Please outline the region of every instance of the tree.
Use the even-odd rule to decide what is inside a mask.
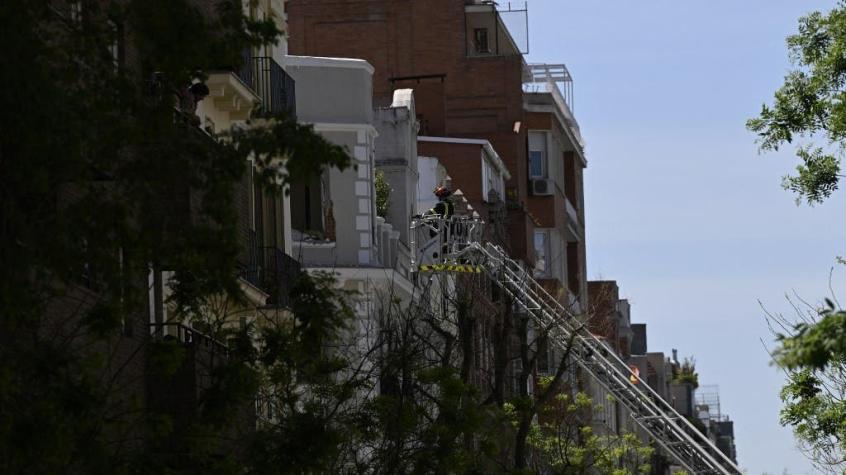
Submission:
[[[786,38],[794,68],[786,77],[784,83],[775,94],[773,106],[764,105],[759,116],[747,122],[747,128],[758,135],[761,151],[774,151],[798,138],[807,138],[809,142],[798,147],[797,155],[801,162],[797,167],[797,175],[783,178],[783,187],[797,194],[797,203],[804,199],[811,205],[822,202],[837,189],[841,178],[840,163],[846,139],[846,96],[842,93],[846,81],[846,64],[842,60],[842,52],[846,46],[846,4],[841,2],[827,14],[813,12],[799,19],[799,32]],[[823,143],[815,146],[814,141]]]
[[[688,383],[692,385],[695,390],[699,385],[698,374],[695,368],[695,361],[694,357],[684,358],[682,363],[674,372],[672,380],[673,383]]]
[[[533,423],[529,443],[538,454],[534,468],[536,472],[563,474],[602,473],[618,475],[632,475],[649,473],[651,469],[649,461],[654,451],[651,447],[643,445],[635,434],[611,435],[597,434],[591,424],[591,412],[602,410],[600,406],[595,406],[591,398],[582,392],[571,395],[559,391],[554,397],[543,405],[539,415],[539,422]],[[546,388],[552,381],[548,378],[542,381],[541,386]]]
[[[379,348],[376,364],[379,368],[378,394],[365,406],[373,423],[364,447],[372,456],[370,465],[375,473],[483,473],[500,472],[510,466],[503,453],[509,434],[508,425],[500,405],[487,396],[493,385],[480,382],[481,371],[476,367],[481,350],[477,345],[486,337],[478,333],[480,309],[473,306],[473,298],[479,296],[479,279],[455,279],[459,291],[449,292],[451,276],[441,275],[421,284],[419,300],[403,303],[390,294],[383,295],[378,316]]]
[[[375,170],[375,180],[374,184],[376,193],[376,211],[378,216],[381,217],[386,218],[390,205],[390,194],[392,190],[385,177],[384,171],[380,170]]]
[[[776,150],[800,136],[810,141],[798,147],[797,154],[802,163],[797,168],[797,175],[784,177],[783,187],[797,194],[797,203],[804,199],[810,205],[824,202],[838,187],[841,176],[840,164],[846,139],[846,97],[843,90],[846,79],[846,64],[841,60],[846,46],[846,3],[840,3],[828,13],[815,12],[799,19],[799,32],[787,38],[787,43],[795,69],[786,76],[784,84],[776,93],[773,107],[763,106],[760,116],[747,122],[747,127],[758,134],[761,151]],[[775,323],[778,346],[773,353],[774,361],[787,372],[788,380],[781,393],[784,406],[781,413],[782,424],[791,426],[808,455],[820,468],[829,471],[840,471],[846,463],[844,442],[846,413],[842,400],[846,392],[843,378],[846,359],[846,314],[832,298],[820,309],[803,303],[804,308],[796,307],[798,319],[792,320],[768,314],[770,321]]]
[[[352,307],[356,294],[338,288],[333,276],[324,272],[312,275],[304,274],[296,283],[291,313],[269,314],[256,328],[259,345],[255,360],[250,363],[261,375],[261,400],[263,408],[258,430],[250,439],[247,460],[251,473],[339,473],[362,468],[357,464],[363,433],[370,424],[362,402],[372,390],[373,367],[369,355],[359,353],[355,347],[357,341],[348,334],[356,325],[356,316]],[[378,350],[375,345],[364,351]]]
[[[285,185],[311,177],[329,167],[345,168],[350,162],[346,152],[284,114],[255,116],[246,127],[215,135],[200,131],[193,112],[208,71],[240,67],[243,49],[273,42],[279,33],[271,21],[245,18],[241,0],[138,0],[104,1],[8,0],[0,3],[0,34],[7,52],[0,59],[0,263],[0,473],[235,473],[366,471],[382,466],[404,471],[500,471],[512,468],[514,434],[503,415],[511,330],[506,315],[496,315],[496,365],[486,387],[472,382],[475,339],[488,338],[472,330],[476,303],[469,293],[455,303],[456,315],[394,307],[394,319],[386,315],[376,339],[350,349],[353,315],[346,295],[326,276],[303,276],[296,284],[292,308],[268,313],[262,321],[241,326],[230,309],[245,301],[238,278],[237,257],[244,244],[238,234],[237,193],[251,159],[267,193],[281,193]],[[190,321],[191,345],[148,325],[166,310],[174,325]],[[265,410],[256,429],[253,404],[257,393]],[[520,377],[524,388],[532,366],[527,362]],[[532,409],[522,412],[524,422],[535,415]]]
[[[793,305],[797,317],[791,319],[778,315],[766,314],[775,333],[779,344],[773,352],[774,361],[786,371],[788,379],[780,394],[784,406],[781,411],[781,424],[792,427],[802,449],[820,470],[831,473],[840,473],[846,466],[846,391],[846,348],[842,345],[846,339],[843,334],[846,312],[838,308],[835,299],[827,299],[824,305],[818,308],[803,301]]]
[[[306,177],[325,166],[347,166],[348,154],[285,115],[263,117],[263,121],[224,137],[208,137],[193,121],[191,85],[204,80],[208,70],[241,65],[243,49],[271,42],[280,33],[271,21],[245,18],[241,1],[135,0],[99,2],[89,1],[8,0],[0,3],[1,36],[10,51],[0,57],[0,107],[0,263],[0,361],[0,470],[4,473],[54,473],[60,471],[116,474],[166,458],[146,457],[144,451],[169,448],[164,444],[144,444],[173,434],[171,416],[148,410],[145,383],[136,376],[147,364],[167,375],[179,371],[184,352],[171,342],[154,343],[149,334],[149,276],[161,287],[161,272],[171,272],[169,306],[178,318],[199,315],[209,298],[222,295],[238,302],[243,298],[237,278],[236,258],[240,250],[234,197],[250,157],[255,159],[269,188]],[[230,417],[243,402],[251,375],[240,357],[211,367],[209,389],[201,399],[194,436],[185,447],[202,460],[205,448],[193,444],[207,434],[224,434]],[[276,162],[285,157],[285,169]]]

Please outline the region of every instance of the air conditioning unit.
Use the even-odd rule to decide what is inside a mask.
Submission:
[[[547,179],[531,179],[531,189],[532,195],[539,196],[548,196],[553,194],[553,184],[551,180]]]

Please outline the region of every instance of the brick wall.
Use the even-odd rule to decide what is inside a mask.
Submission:
[[[490,140],[513,176],[506,186],[518,212],[511,213],[512,227],[512,249],[518,252],[517,257],[527,258],[530,248],[532,223],[519,206],[527,199],[526,126],[514,133],[515,123],[524,121],[522,98],[522,56],[466,57],[464,1],[457,0],[289,0],[286,5],[289,16],[289,51],[295,55],[347,57],[365,59],[376,68],[373,80],[374,105],[387,105],[395,88],[411,88],[415,90],[415,103],[425,134]]]
[[[618,339],[617,302],[619,299],[619,290],[616,281],[592,281],[587,283],[588,291],[588,312],[589,316],[588,325],[590,331],[596,335],[606,338],[611,345],[618,351],[619,337]]]

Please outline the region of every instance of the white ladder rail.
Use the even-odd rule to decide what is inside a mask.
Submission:
[[[689,421],[678,414],[673,407],[646,384],[633,384],[629,379],[637,377],[618,355],[604,346],[599,339],[588,332],[573,313],[550,295],[519,263],[508,257],[503,249],[490,243],[482,244],[481,219],[462,216],[447,218],[435,215],[417,216],[412,220],[410,242],[412,250],[411,268],[414,273],[424,264],[438,263],[443,264],[474,261],[519,305],[528,312],[539,326],[548,332],[551,342],[565,349],[572,343],[574,349],[570,353],[576,363],[588,372],[619,401],[631,411],[633,420],[678,463],[692,474],[712,475],[731,475],[741,473],[737,466]],[[437,248],[437,256],[418,255],[417,237],[422,238],[420,245]]]
[[[633,419],[670,455],[682,466],[693,474],[714,474],[725,475],[741,473],[739,469],[694,426],[646,384],[632,384],[630,378],[634,376],[630,369],[613,351],[609,351],[597,338],[585,330],[583,326],[574,326],[577,320],[573,314],[555,299],[516,262],[508,257],[501,248],[488,244],[484,246],[476,242],[473,246],[488,262],[483,268],[522,307],[530,314],[541,327],[550,329],[550,340],[559,346],[573,345],[572,357],[579,365],[594,376],[599,383],[632,412]]]

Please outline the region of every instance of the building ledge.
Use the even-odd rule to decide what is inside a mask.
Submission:
[[[371,75],[375,73],[375,68],[368,62],[362,59],[327,57],[287,55],[284,59],[285,66],[304,67],[324,67],[341,68],[360,69],[366,71]]]
[[[415,286],[412,282],[395,269],[378,267],[311,267],[305,266],[303,270],[309,272],[323,272],[335,275],[339,281],[354,280],[367,280],[377,284],[385,284],[389,287],[394,288],[398,288],[404,291],[409,295],[414,295]]]
[[[483,147],[494,165],[500,172],[506,180],[510,179],[511,175],[501,158],[488,140],[482,139],[475,139],[448,137],[424,136],[417,136],[418,142],[443,143],[460,144],[477,145]]]
[[[241,289],[247,298],[249,303],[258,307],[262,307],[266,305],[269,295],[243,278],[239,277],[239,284]]]
[[[334,241],[314,241],[300,240],[296,240],[292,242],[292,246],[299,246],[315,248],[335,248],[338,244]]]
[[[254,91],[238,78],[234,72],[224,71],[211,72],[206,82],[210,92],[209,97],[213,102],[216,109],[230,113],[230,119],[234,121],[248,119],[254,106],[261,101]]]

